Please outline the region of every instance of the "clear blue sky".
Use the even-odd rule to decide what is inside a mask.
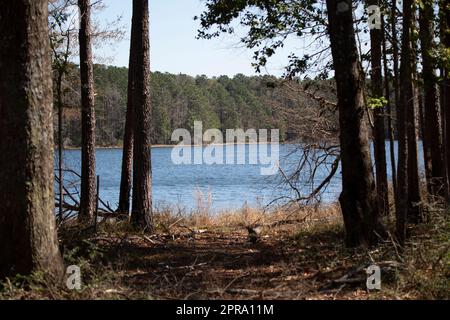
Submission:
[[[227,75],[232,76],[238,73],[251,75],[255,73],[251,65],[252,61],[252,51],[241,47],[238,35],[226,36],[212,40],[199,40],[195,39],[200,22],[192,20],[194,16],[199,15],[203,10],[203,0],[150,0],[151,46],[151,67],[152,71],[168,72],[177,74],[182,73],[193,75],[205,74],[209,76]],[[129,36],[132,11],[132,0],[103,0],[107,8],[96,17],[100,21],[111,21],[116,17],[122,15],[126,33],[125,39],[112,47],[108,46],[95,51],[95,55],[106,56],[113,59],[107,63],[119,66],[127,66],[129,53]],[[271,60],[265,73],[277,75],[282,75],[282,67],[286,64],[288,51],[284,51]]]

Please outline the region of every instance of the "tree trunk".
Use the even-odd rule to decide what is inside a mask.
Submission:
[[[402,50],[400,72],[400,98],[397,106],[398,142],[398,173],[397,184],[398,192],[396,202],[396,227],[397,237],[400,244],[404,245],[406,238],[406,222],[408,214],[408,181],[408,152],[407,117],[407,112],[411,113],[414,109],[412,75],[412,59],[410,37],[412,13],[412,0],[403,0],[403,22],[402,45]]]
[[[386,164],[386,146],[385,123],[385,119],[384,117],[385,111],[384,107],[374,109],[374,115],[375,119],[373,131],[374,139],[374,153],[376,172],[376,181],[378,202],[380,214],[385,215],[389,215],[389,205],[388,186]],[[382,29],[373,28],[370,30],[371,48],[371,64],[372,68],[371,77],[371,89],[372,97],[378,99],[384,97],[383,91],[382,70]],[[379,0],[367,0],[368,5],[375,5],[379,6]]]
[[[391,15],[390,14],[391,32],[392,55],[393,63],[393,75],[394,93],[395,103],[396,109],[400,102],[400,94],[399,71],[399,46],[397,38],[397,0],[392,0]]]
[[[377,235],[384,235],[384,229],[379,220],[379,214],[369,146],[368,131],[364,118],[365,114],[364,97],[364,82],[355,39],[355,33],[353,25],[352,6],[351,0],[340,1],[336,0],[327,0],[327,6],[330,38],[337,89],[340,129],[340,138],[342,165],[342,172],[343,190],[340,197],[340,202],[342,210],[346,232],[346,245],[351,246],[371,245],[377,242]]]
[[[96,204],[96,187],[95,164],[95,120],[94,97],[93,60],[92,59],[91,34],[91,23],[90,19],[91,13],[90,0],[78,0],[78,5],[80,9],[80,15],[81,15],[79,35],[80,55],[80,70],[81,90],[82,136],[81,185],[80,211],[79,216],[80,221],[90,223],[93,221]]]
[[[434,22],[433,1],[429,0],[424,0],[420,8],[420,17],[419,21],[420,25],[420,38],[422,57],[422,70],[425,108],[424,115],[424,141],[427,146],[427,150],[426,154],[431,157],[431,180],[429,181],[430,189],[433,195],[445,196],[447,189],[444,168],[442,137],[440,130],[440,114],[438,101],[437,80],[435,72],[436,65],[433,57],[434,41]]]
[[[130,201],[132,185],[132,176],[133,154],[133,112],[131,98],[131,76],[131,65],[129,71],[128,97],[126,117],[124,138],[123,147],[122,164],[121,177],[120,188],[119,203],[117,211],[124,214],[129,214],[130,210]]]
[[[445,146],[444,150],[446,162],[447,186],[450,187],[450,69],[448,65],[442,70],[444,71],[443,90],[443,95],[442,104],[444,112],[445,126]],[[443,46],[448,50],[450,50],[450,6],[447,1],[442,0],[440,7],[441,13],[441,27],[440,25],[441,33],[441,38]],[[447,190],[447,198],[450,203],[450,190]]]
[[[28,275],[34,272],[41,272],[50,279],[61,281],[63,274],[63,263],[59,252],[56,232],[53,184],[54,180],[54,164],[52,111],[52,83],[47,20],[48,15],[47,0],[20,0],[12,1],[0,0],[0,72],[1,76],[0,89],[0,173],[0,276]]]
[[[407,187],[406,181],[407,175],[407,152],[406,129],[406,114],[400,94],[400,79],[399,56],[399,46],[397,38],[397,22],[398,18],[397,9],[397,0],[392,0],[392,4],[390,18],[392,38],[393,68],[393,72],[394,94],[397,118],[397,134],[398,147],[397,158],[398,156],[397,175],[392,179],[396,179],[397,190],[395,195],[396,209],[397,236],[400,243],[404,242],[406,235],[406,222],[405,224],[407,213],[407,197],[406,199]]]
[[[129,61],[127,97],[127,106],[123,147],[122,166],[121,175],[120,192],[118,210],[119,213],[129,214],[130,210],[130,201],[132,185],[133,152],[133,139],[134,125],[133,116],[134,114],[132,101],[134,93],[134,85],[133,81],[134,79],[133,70],[136,63],[135,52],[136,24],[132,24],[131,36],[130,53]]]
[[[445,76],[446,72],[443,62],[439,68],[440,76],[442,80],[439,83],[440,115],[440,121],[442,137],[442,157],[444,160],[445,165],[443,166],[445,181],[448,187],[446,193],[447,202],[450,203],[450,181],[448,178],[449,172],[448,174],[446,162],[447,156],[446,154],[448,142],[446,136],[446,110],[445,87]],[[439,25],[440,45],[444,47],[445,39],[445,30],[448,29],[445,22],[445,17],[444,0],[438,0],[439,8]]]
[[[412,94],[407,114],[407,127],[408,159],[408,218],[410,222],[417,223],[422,221],[422,202],[420,190],[420,186],[418,162],[418,149],[417,142],[418,132],[417,128],[418,98],[419,94],[417,88],[417,82],[416,49],[415,45],[411,42],[410,50],[409,54],[411,58],[411,73],[410,77],[412,90]],[[411,13],[411,20],[410,27],[414,29],[416,25],[411,22],[415,20],[414,10]],[[408,78],[404,80],[409,80]]]
[[[388,116],[388,130],[389,134],[390,154],[391,169],[392,175],[392,180],[394,195],[397,194],[397,173],[396,169],[395,148],[395,141],[393,115],[391,96],[390,83],[390,75],[388,65],[388,60],[385,35],[383,31],[383,59],[384,79],[384,83],[385,95],[387,100],[387,104],[386,108]],[[384,19],[382,19],[383,30],[385,30],[385,26]]]
[[[134,115],[133,154],[133,188],[131,220],[136,229],[151,230],[152,226],[151,174],[151,116],[150,93],[150,58],[149,23],[149,15],[148,0],[133,0],[133,19],[132,23],[136,25],[135,32],[135,63],[133,63],[133,79],[134,87],[132,101]]]

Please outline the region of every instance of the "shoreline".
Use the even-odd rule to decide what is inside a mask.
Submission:
[[[217,146],[240,145],[274,145],[272,144],[284,145],[293,144],[293,142],[273,143],[274,142],[261,143],[257,142],[257,143],[252,142],[252,143],[247,142],[245,143],[226,143],[214,144],[216,143],[209,144],[205,144],[201,145],[195,144],[182,145],[176,144],[172,145],[168,144],[160,144],[152,145],[151,147],[152,149],[165,148],[197,147],[204,146]],[[98,146],[94,148],[97,150],[110,150],[123,149],[123,146]],[[81,150],[81,147],[64,147],[63,150]],[[54,150],[57,150],[57,146],[55,146]]]
[[[257,145],[261,144],[272,145],[272,144],[285,145],[302,144],[302,142],[290,141],[286,141],[282,142],[276,143],[271,142],[261,143],[257,142],[233,143],[226,143],[214,144],[216,143],[208,144],[203,144],[202,146],[216,146],[239,145],[253,145],[257,144]],[[156,144],[151,146],[152,149],[163,148],[187,147],[195,147],[201,145],[191,144],[186,145],[172,144],[174,145],[168,144]],[[108,150],[123,149],[123,146],[96,146],[95,150]],[[63,150],[81,150],[81,147],[64,147]],[[54,150],[56,150],[59,148],[55,145]],[[387,143],[390,141],[386,138],[385,142]],[[420,143],[423,141],[419,138],[418,141]],[[372,142],[374,140],[369,140]],[[398,140],[393,140],[396,142]]]

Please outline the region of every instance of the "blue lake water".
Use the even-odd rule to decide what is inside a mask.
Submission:
[[[287,185],[282,183],[284,179],[280,173],[270,176],[261,175],[261,165],[249,164],[250,157],[260,150],[261,146],[252,147],[246,146],[234,146],[234,152],[246,157],[245,164],[236,165],[216,164],[174,164],[171,157],[173,148],[152,148],[152,187],[154,206],[158,207],[167,206],[178,207],[188,212],[206,207],[215,212],[238,209],[246,205],[253,207],[263,207],[275,199],[283,197],[292,197],[296,195]],[[119,195],[120,178],[122,153],[122,149],[97,149],[96,154],[96,172],[100,177],[100,197],[114,208],[117,204]],[[288,176],[297,166],[303,152],[302,147],[287,144],[279,146],[280,166]],[[302,195],[306,195],[322,181],[329,173],[330,165],[323,165],[317,171],[314,181],[308,181],[309,169],[304,168],[292,182],[298,184]],[[324,202],[332,202],[336,201],[341,190],[340,169],[328,186],[326,191],[320,199]],[[66,150],[64,154],[64,167],[79,172],[80,170],[81,154],[79,150]],[[74,175],[65,174],[66,185],[72,183],[79,191],[79,181]],[[420,150],[419,158],[421,171],[423,170],[422,150]],[[388,156],[388,174],[391,175],[390,157]],[[200,147],[192,147],[191,151],[205,151]],[[330,164],[334,160],[331,156],[326,163]],[[386,143],[387,154],[389,155],[389,143]],[[224,147],[224,159],[228,150]],[[268,146],[269,154],[272,147]]]

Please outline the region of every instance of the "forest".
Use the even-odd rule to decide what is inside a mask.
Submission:
[[[202,121],[206,128],[217,128],[223,131],[229,128],[263,128],[267,129],[278,128],[281,132],[281,141],[299,139],[304,132],[288,115],[291,109],[308,115],[304,110],[317,104],[317,99],[313,99],[303,92],[303,87],[307,84],[316,87],[317,94],[322,96],[331,95],[330,99],[336,99],[332,95],[332,87],[328,81],[310,80],[302,84],[295,80],[288,81],[272,76],[256,76],[250,77],[240,74],[232,78],[225,76],[210,79],[205,76],[194,77],[182,74],[176,75],[158,72],[153,72],[150,81],[152,113],[152,145],[172,145],[171,134],[176,128],[186,128],[192,132],[193,120]],[[93,68],[96,94],[96,126],[97,146],[104,147],[122,146],[124,133],[127,95],[128,68],[122,68],[95,64]],[[81,147],[80,123],[81,115],[78,96],[80,91],[68,90],[64,97],[64,106],[63,138],[65,147]],[[79,71],[77,66],[70,66],[67,85],[74,89],[79,87]],[[57,127],[57,119],[55,115],[55,124]]]
[[[97,21],[107,1],[75,0],[0,0],[0,239],[0,300],[217,300],[449,300],[450,289],[450,3],[445,0],[205,0],[193,20],[198,24],[192,38],[211,41],[233,36],[254,55],[248,62],[259,75],[195,76],[150,70],[152,40],[150,12],[155,4],[147,0],[123,1],[123,8],[131,9],[128,68],[94,63],[98,45],[123,38],[123,31],[113,23],[104,28]],[[264,181],[253,176],[251,164],[236,163],[225,168],[204,163],[176,171],[171,158],[152,146],[161,145],[174,151],[171,135],[179,128],[191,133],[199,120],[217,136],[230,129],[279,129],[280,143],[258,143],[258,148],[287,148],[294,171],[285,171],[279,160],[277,170],[281,190],[291,190],[288,198],[273,192],[270,203],[252,207],[245,200],[240,208],[215,211],[211,195],[199,199],[195,210],[186,210],[181,204],[158,206],[154,198],[161,187],[180,188],[187,194],[193,192],[187,178],[218,190],[216,197],[227,190],[229,202]],[[302,45],[286,56],[283,76],[262,75],[270,61],[293,40]],[[332,201],[321,201],[333,182],[339,181],[339,196]],[[69,150],[79,158],[79,167],[69,167]],[[121,158],[99,156],[110,146]],[[105,190],[118,197],[115,203],[102,198]]]

